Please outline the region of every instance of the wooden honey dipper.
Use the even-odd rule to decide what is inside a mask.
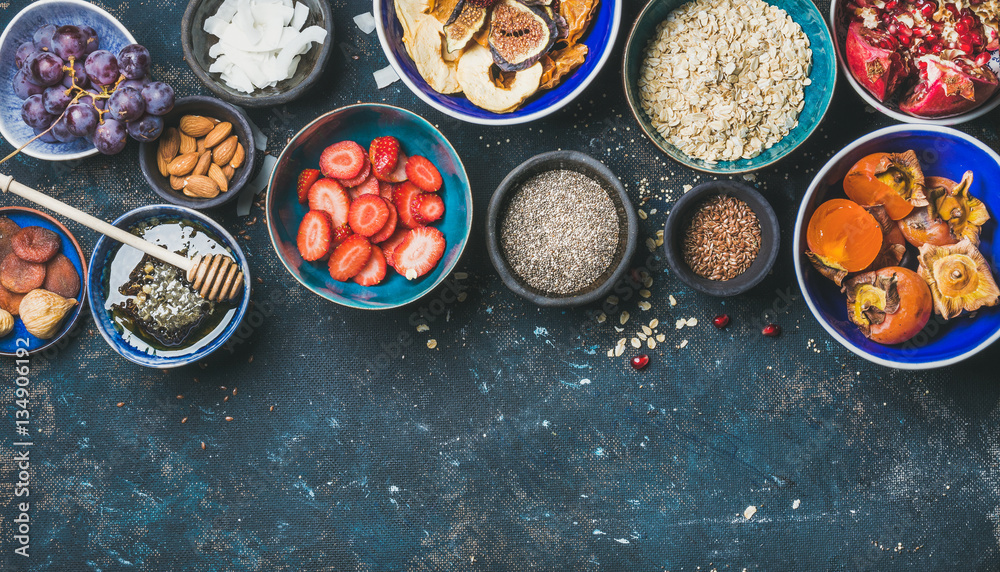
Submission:
[[[0,191],[12,193],[75,221],[117,241],[137,249],[186,272],[187,278],[203,298],[215,302],[231,300],[239,294],[243,286],[243,273],[238,264],[230,257],[220,254],[205,256],[196,256],[191,260],[136,236],[16,181],[11,176],[0,173]]]

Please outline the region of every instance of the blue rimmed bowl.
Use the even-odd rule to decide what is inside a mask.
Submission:
[[[240,301],[229,311],[231,315],[225,318],[208,336],[191,348],[152,355],[138,348],[127,340],[123,332],[116,328],[110,311],[106,308],[108,297],[110,262],[120,248],[131,248],[105,236],[100,237],[91,256],[87,286],[91,313],[101,335],[114,350],[126,359],[141,366],[164,369],[178,367],[202,360],[223,346],[239,327],[249,305],[251,283],[248,263],[238,243],[221,225],[202,213],[185,207],[161,204],[142,207],[129,211],[114,221],[114,226],[125,229],[130,229],[145,221],[160,220],[186,220],[197,223],[215,240],[224,246],[239,264],[243,272],[244,285]]]
[[[16,356],[19,349],[32,353],[42,351],[54,346],[74,328],[82,313],[87,281],[87,265],[85,256],[78,242],[65,226],[49,215],[31,208],[11,206],[12,207],[0,207],[0,217],[8,217],[22,228],[29,226],[38,226],[51,230],[59,236],[61,244],[60,253],[66,256],[72,263],[80,279],[80,292],[77,296],[77,303],[63,322],[57,334],[49,339],[40,339],[27,332],[20,318],[16,316],[14,331],[0,339],[0,356]]]
[[[735,161],[721,161],[714,164],[690,157],[670,143],[655,129],[640,103],[638,80],[647,44],[655,36],[657,27],[674,10],[685,4],[689,0],[651,0],[645,7],[634,24],[624,51],[623,68],[624,88],[631,111],[647,137],[669,157],[690,168],[715,174],[737,174],[761,169],[782,159],[807,140],[823,120],[832,100],[837,76],[837,61],[832,38],[823,17],[812,0],[768,0],[768,3],[786,11],[801,28],[808,38],[812,52],[812,67],[809,77],[812,83],[804,88],[804,105],[798,119],[798,125],[773,146],[754,158]]]
[[[1000,155],[978,140],[957,130],[939,126],[897,125],[873,132],[851,143],[828,161],[815,177],[803,198],[796,222],[794,237],[795,268],[799,284],[810,310],[826,331],[847,349],[872,362],[901,369],[931,369],[959,362],[981,351],[1000,338],[1000,306],[980,309],[974,317],[962,316],[945,322],[934,314],[923,331],[906,343],[892,346],[878,344],[869,340],[848,320],[845,296],[833,282],[820,275],[803,254],[807,248],[806,233],[809,220],[817,207],[828,199],[845,197],[842,186],[843,177],[859,159],[872,153],[915,151],[926,176],[940,176],[959,181],[966,170],[974,171],[974,180],[970,193],[985,203],[992,218],[982,227],[980,250],[987,260],[996,279],[1000,270],[1000,247],[997,234],[997,218],[1000,214],[1000,193],[991,188],[1000,177]]]
[[[82,0],[39,0],[28,5],[13,17],[0,37],[0,133],[5,141],[15,149],[25,144],[35,136],[33,129],[21,121],[22,101],[14,93],[12,88],[14,75],[18,71],[14,65],[16,51],[22,43],[31,39],[36,29],[45,24],[69,24],[90,26],[96,31],[100,40],[100,47],[116,54],[124,47],[135,42],[134,38],[120,22],[98,6]],[[88,139],[82,138],[70,143],[52,144],[36,140],[22,150],[28,156],[47,161],[64,161],[80,159],[97,154],[97,150]]]
[[[588,46],[589,52],[585,62],[554,89],[539,91],[515,111],[508,113],[496,113],[477,107],[462,95],[444,95],[433,90],[419,74],[402,41],[403,31],[394,9],[394,0],[372,0],[377,32],[383,49],[390,63],[406,86],[424,102],[447,115],[466,122],[484,125],[511,125],[529,122],[548,115],[565,106],[585,90],[601,69],[613,50],[621,19],[621,0],[601,0],[589,29],[580,42]]]
[[[294,136],[280,155],[269,182],[265,207],[269,236],[281,262],[297,281],[313,292],[336,303],[353,308],[375,310],[395,308],[417,300],[431,291],[451,273],[465,248],[471,230],[472,200],[468,178],[457,152],[444,136],[425,119],[407,110],[380,104],[358,104],[337,109],[319,117]],[[330,277],[326,264],[304,261],[299,253],[296,242],[298,227],[309,207],[299,203],[297,196],[297,178],[302,169],[318,167],[320,154],[326,147],[339,141],[353,140],[366,149],[374,137],[390,134],[399,140],[403,151],[409,156],[422,154],[436,166],[444,181],[440,194],[445,204],[445,215],[432,225],[445,234],[446,251],[433,271],[415,280],[408,280],[390,268],[383,283],[372,287],[363,287],[351,281],[339,282]]]

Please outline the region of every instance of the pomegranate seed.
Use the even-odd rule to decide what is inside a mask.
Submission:
[[[973,47],[971,43],[967,42],[961,42],[959,46],[959,50],[960,49],[968,55],[971,55],[973,51]]]
[[[769,324],[762,329],[762,335],[769,337],[778,337],[781,333],[781,327],[776,324]]]
[[[717,329],[722,329],[728,326],[730,322],[730,317],[726,314],[720,314],[713,319],[713,324]]]
[[[904,23],[900,22],[898,25],[899,33],[904,36],[911,36],[913,32],[912,32],[911,28]]]
[[[888,32],[893,35],[895,36],[899,31],[899,30],[898,26],[894,23],[895,24],[890,24],[888,27]]]
[[[926,3],[920,7],[920,12],[922,16],[926,19],[930,19],[933,15],[937,8],[931,3]]]
[[[976,66],[983,67],[987,65],[991,58],[991,54],[987,52],[982,52],[976,56],[975,61]]]
[[[919,28],[914,28],[912,31],[914,36],[917,37],[922,37],[925,33],[923,29]]]
[[[947,3],[945,6],[946,10],[950,12],[956,20],[961,16],[955,4],[953,3]]]
[[[932,33],[928,33],[924,38],[924,42],[927,44],[933,44],[937,42],[938,38],[937,34]]]
[[[631,365],[634,369],[638,370],[642,370],[648,365],[649,361],[649,357],[645,353],[640,355],[636,356],[631,359]]]
[[[955,30],[960,34],[965,34],[969,32],[970,28],[966,22],[964,18],[960,20],[955,24]]]
[[[911,36],[905,35],[900,35],[898,38],[900,44],[904,46],[910,46],[910,45],[912,41]]]
[[[894,10],[898,5],[898,1],[896,0],[889,0],[885,5],[885,9],[889,11]]]

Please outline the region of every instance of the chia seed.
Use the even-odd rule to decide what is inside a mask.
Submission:
[[[571,294],[589,287],[611,266],[619,241],[619,220],[614,202],[598,182],[580,173],[567,170],[553,170],[534,176],[523,183],[512,198],[502,221],[500,243],[505,257],[516,275],[533,288],[552,294]]]

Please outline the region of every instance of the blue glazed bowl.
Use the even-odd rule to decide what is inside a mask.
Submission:
[[[496,113],[477,107],[462,95],[443,95],[432,89],[418,72],[402,41],[403,31],[394,9],[394,0],[373,0],[373,8],[377,31],[383,49],[391,65],[410,90],[426,103],[445,114],[463,121],[484,125],[511,125],[529,122],[553,113],[573,100],[589,85],[608,59],[614,46],[621,20],[621,0],[601,0],[598,9],[582,42],[588,46],[589,52],[585,62],[554,89],[539,91],[515,111],[508,113]]]
[[[803,254],[807,248],[806,234],[808,223],[815,209],[830,198],[844,198],[842,181],[849,169],[861,158],[875,152],[901,152],[913,149],[918,156],[925,176],[943,176],[958,181],[966,170],[972,170],[975,178],[970,193],[984,202],[992,219],[982,228],[980,250],[989,263],[996,278],[1000,269],[1000,247],[997,234],[997,219],[1000,215],[1000,195],[990,187],[1000,178],[1000,155],[975,138],[950,128],[937,126],[897,125],[873,132],[853,142],[828,161],[813,180],[803,199],[797,218],[794,237],[795,266],[798,282],[811,311],[827,332],[852,352],[875,363],[902,369],[929,369],[953,364],[980,352],[1000,337],[1000,306],[980,309],[974,318],[963,316],[945,322],[933,314],[927,327],[909,342],[892,346],[881,345],[869,340],[848,320],[845,296],[833,282],[821,276]]]
[[[456,265],[468,241],[472,219],[472,200],[469,182],[463,165],[455,150],[443,135],[423,118],[407,110],[381,104],[358,104],[337,109],[317,118],[294,136],[282,152],[270,178],[265,207],[269,236],[281,262],[296,280],[315,293],[336,303],[353,308],[377,310],[394,308],[415,301],[431,291],[447,277]],[[332,279],[324,262],[304,262],[296,246],[297,230],[308,208],[297,200],[297,177],[304,168],[318,168],[320,154],[328,146],[341,140],[353,140],[366,149],[374,138],[383,135],[392,135],[399,140],[403,151],[408,155],[423,155],[437,167],[444,181],[440,194],[445,204],[445,213],[442,219],[432,225],[444,234],[447,245],[443,257],[432,271],[416,280],[408,280],[390,268],[383,283],[373,287],[363,287],[351,281],[341,282]]]
[[[60,237],[61,245],[60,252],[72,262],[80,279],[81,288],[77,298],[78,303],[63,321],[60,329],[55,336],[47,340],[38,338],[28,333],[19,317],[15,316],[15,326],[12,333],[0,339],[0,355],[9,356],[16,356],[19,349],[25,349],[30,353],[38,352],[54,346],[68,333],[73,329],[81,314],[84,306],[84,298],[86,294],[87,270],[86,260],[82,250],[75,238],[68,229],[51,216],[31,208],[19,207],[0,207],[0,216],[7,217],[23,228],[29,226],[39,226],[53,231]]]
[[[122,47],[136,42],[134,38],[120,22],[101,8],[82,0],[39,0],[28,5],[11,19],[0,38],[0,134],[15,150],[35,136],[33,130],[21,121],[22,101],[15,95],[11,86],[17,70],[14,64],[16,51],[22,43],[31,39],[36,29],[50,23],[58,25],[69,24],[90,26],[98,33],[101,47],[117,54]],[[51,144],[36,140],[21,151],[32,157],[48,161],[63,161],[80,159],[99,153],[88,139],[78,139],[74,142],[63,144]]]
[[[224,245],[239,264],[244,274],[243,278],[244,284],[242,296],[228,321],[224,321],[217,327],[211,340],[187,351],[174,352],[169,355],[151,355],[131,345],[115,327],[110,311],[105,308],[108,295],[107,273],[112,256],[121,248],[131,248],[105,236],[100,237],[91,256],[87,285],[91,313],[101,335],[115,351],[128,360],[142,366],[161,369],[178,367],[202,360],[225,344],[239,327],[249,305],[250,280],[248,263],[238,243],[223,227],[207,216],[189,208],[172,205],[150,205],[129,211],[114,221],[113,225],[127,230],[142,222],[157,219],[185,219],[200,224],[210,231],[212,238]]]
[[[837,76],[837,63],[832,38],[823,17],[812,0],[768,0],[768,3],[786,11],[801,28],[810,41],[812,53],[811,85],[804,87],[804,107],[798,119],[798,125],[780,141],[754,158],[735,161],[723,161],[713,164],[690,157],[671,144],[653,127],[640,102],[638,80],[647,44],[655,36],[657,27],[675,9],[685,4],[688,0],[651,0],[641,12],[634,25],[624,51],[623,70],[624,88],[630,108],[644,133],[668,156],[689,168],[716,174],[737,174],[761,169],[782,159],[807,140],[823,120],[832,100]]]

